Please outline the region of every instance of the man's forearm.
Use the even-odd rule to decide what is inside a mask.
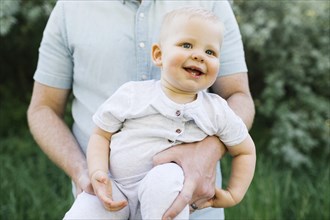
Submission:
[[[36,141],[40,147],[51,160],[58,166],[72,179],[77,182],[79,178],[83,171],[87,169],[87,165],[86,160],[84,155],[79,148],[78,144],[71,132],[63,120],[48,107],[39,107],[41,108],[30,110],[28,112],[28,121],[31,133]]]

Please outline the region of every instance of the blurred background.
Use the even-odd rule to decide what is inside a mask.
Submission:
[[[256,0],[254,1],[234,1],[233,8],[241,29],[249,72],[250,87],[256,104],[256,119],[251,133],[256,143],[258,155],[258,159],[255,177],[245,199],[237,206],[226,210],[226,219],[276,220],[281,219],[330,219],[330,70],[330,0],[316,0],[304,1],[300,0],[284,1]],[[33,77],[37,62],[39,45],[46,22],[56,0],[0,0],[0,57],[0,174],[0,219],[61,219],[73,200],[71,193],[71,184],[68,177],[49,161],[33,140],[27,127],[26,112],[32,91]],[[230,157],[226,156],[221,162],[224,176],[224,186],[228,179],[230,167]],[[72,123],[68,108],[67,123]]]

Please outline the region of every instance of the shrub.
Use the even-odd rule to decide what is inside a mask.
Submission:
[[[256,125],[253,132],[259,133],[260,149],[264,148],[266,152],[270,152],[279,161],[297,168],[303,165],[312,166],[312,159],[322,155],[328,158],[330,153],[329,147],[330,89],[330,49],[330,15],[329,11],[330,5],[329,1],[283,1],[279,2],[273,1],[240,1],[236,2],[235,9],[241,30],[244,43],[249,70],[250,84],[257,108]],[[255,130],[261,128],[263,132]]]
[[[5,97],[6,98],[11,96],[23,102],[29,99],[29,94],[25,94],[28,92],[30,93],[32,89],[32,77],[36,67],[38,55],[38,49],[46,22],[56,0],[31,0],[27,1],[19,0],[1,0],[0,7],[0,39],[1,43],[0,52],[1,56],[0,63],[1,68],[0,83],[0,106]]]

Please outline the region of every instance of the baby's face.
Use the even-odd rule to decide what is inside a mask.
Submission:
[[[178,16],[175,21],[168,25],[165,33],[160,44],[161,54],[162,80],[173,89],[186,92],[193,93],[203,90],[209,87],[213,84],[217,77],[219,69],[220,46],[223,38],[222,27],[218,22],[209,21],[198,17],[187,18],[184,16]]]

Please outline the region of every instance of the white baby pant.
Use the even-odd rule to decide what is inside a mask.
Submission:
[[[123,185],[112,181],[112,192],[114,201],[127,200],[129,205],[119,211],[111,212],[105,209],[102,204],[96,196],[88,194],[84,192],[79,195],[70,209],[63,218],[66,219],[127,219],[134,220],[138,219],[153,220],[160,219],[168,208],[169,208],[183,187],[184,177],[183,171],[181,167],[174,163],[169,163],[153,167],[142,180],[133,184]],[[189,206],[187,205],[181,213],[175,218],[180,220],[189,219]]]

